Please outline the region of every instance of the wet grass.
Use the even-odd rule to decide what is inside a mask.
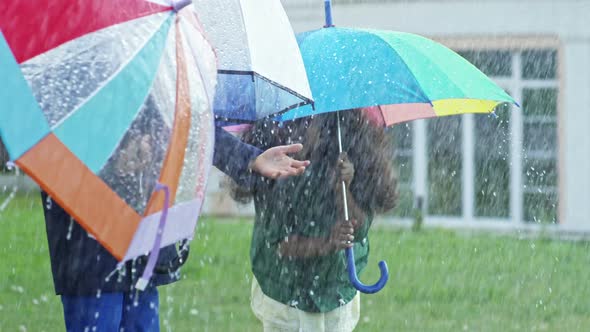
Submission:
[[[387,260],[392,276],[385,289],[377,294],[362,296],[361,319],[356,331],[580,331],[590,329],[590,245],[586,242],[566,242],[485,235],[466,236],[447,231],[431,230],[415,233],[408,231],[375,228],[372,233],[371,261],[363,280],[368,283],[376,280],[378,271],[376,264],[379,259]],[[184,269],[184,281],[161,288],[161,322],[163,331],[260,331],[261,327],[249,310],[250,275],[248,252],[251,224],[244,221],[222,221],[203,218],[192,249],[190,259]],[[64,331],[60,300],[53,293],[44,227],[38,194],[27,197],[17,196],[0,215],[0,331]],[[0,205],[7,197],[0,194]]]

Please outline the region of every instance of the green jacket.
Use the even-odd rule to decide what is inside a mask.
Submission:
[[[295,235],[328,239],[332,225],[339,219],[343,218],[336,215],[336,207],[334,194],[325,176],[326,170],[316,163],[301,176],[279,181],[260,180],[256,185],[254,197],[256,215],[250,252],[253,272],[264,294],[275,300],[307,312],[328,312],[351,301],[357,292],[348,279],[345,254],[344,250],[325,256],[306,258],[281,257],[278,253],[278,244],[290,235]],[[354,249],[357,272],[361,273],[366,265],[369,251],[368,230],[372,221],[372,215],[364,222],[362,227],[355,235]]]

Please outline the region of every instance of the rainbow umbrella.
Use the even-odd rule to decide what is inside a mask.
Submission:
[[[262,118],[284,112],[303,105],[311,105],[312,97],[305,69],[294,33],[280,0],[194,0],[194,7],[208,37],[215,49],[218,57],[218,83],[215,96],[214,112],[220,123],[226,122],[235,123],[249,123]]]
[[[0,103],[0,135],[12,160],[31,177],[117,259],[122,262],[152,251],[144,276],[144,282],[149,279],[160,248],[192,237],[203,198],[206,180],[212,160],[214,137],[212,97],[216,80],[215,55],[209,43],[204,39],[194,12],[183,8],[191,1],[178,2],[135,0],[50,0],[44,1],[0,0]],[[164,192],[153,191],[162,188]]]
[[[284,121],[316,114],[378,105],[383,111],[383,124],[388,125],[423,118],[470,113],[491,113],[500,103],[514,103],[513,99],[478,69],[455,52],[436,42],[418,35],[402,32],[334,27],[327,20],[327,28],[301,33],[297,37],[307,72],[315,102],[315,110],[310,106],[303,106],[283,114],[280,119]]]
[[[278,117],[281,122],[317,114],[362,108],[379,123],[385,126],[417,119],[469,113],[491,113],[501,103],[515,103],[513,99],[479,70],[456,53],[442,45],[426,38],[413,34],[401,32],[333,27],[330,0],[325,0],[326,23],[325,28],[299,34],[297,38],[308,76],[316,108],[306,105],[290,111]],[[376,293],[387,283],[388,273],[386,262],[380,261],[381,279],[374,285],[367,286],[361,283],[356,274],[353,249],[346,249],[349,277],[356,288],[365,293]],[[342,139],[338,128],[339,147],[342,152]]]

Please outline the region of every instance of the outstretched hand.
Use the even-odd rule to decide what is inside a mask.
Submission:
[[[251,169],[265,177],[273,179],[278,179],[302,174],[310,163],[309,161],[302,161],[296,160],[288,155],[301,151],[303,147],[302,144],[292,144],[290,145],[277,146],[268,149],[258,156],[251,165]]]

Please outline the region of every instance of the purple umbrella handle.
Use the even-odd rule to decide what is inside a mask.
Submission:
[[[355,265],[353,248],[347,248],[345,250],[347,261],[347,266],[349,278],[354,287],[362,293],[371,294],[375,293],[381,290],[386,284],[389,278],[389,274],[387,265],[385,261],[381,261],[378,263],[381,273],[379,280],[373,285],[364,285],[358,278]]]
[[[165,195],[165,199],[156,235],[152,249],[149,255],[148,262],[144,270],[141,278],[137,281],[136,285],[136,289],[143,291],[147,286],[151,278],[156,263],[159,255],[161,243],[162,238],[167,217],[170,199],[169,187],[158,182],[154,188],[154,192],[158,191],[163,190]]]

